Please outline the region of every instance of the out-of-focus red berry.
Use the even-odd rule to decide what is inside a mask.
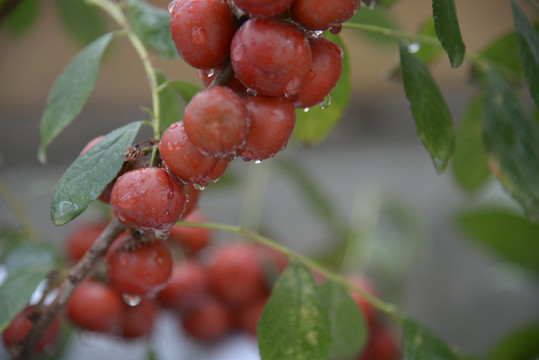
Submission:
[[[232,319],[228,309],[221,303],[215,299],[207,296],[204,300],[199,301],[189,314],[183,317],[182,320],[183,326],[186,332],[196,339],[211,342],[217,341],[225,337],[232,327]]]
[[[122,337],[129,339],[138,338],[147,336],[151,333],[153,326],[155,317],[159,308],[153,299],[144,298],[135,306],[129,306],[128,304],[124,304],[121,326],[122,330]]]
[[[376,326],[370,329],[369,338],[364,350],[359,354],[358,360],[396,360],[400,358],[400,353],[398,344],[394,334],[389,329],[382,326]]]
[[[203,228],[188,227],[184,226],[176,225],[170,228],[168,240],[179,244],[187,255],[192,255],[198,252],[207,246],[210,241],[211,233],[209,229]],[[205,222],[209,220],[199,211],[194,211],[183,219],[183,221],[190,222]]]
[[[86,252],[93,244],[105,228],[107,224],[99,223],[86,223],[78,226],[68,234],[66,241],[65,250],[66,256],[69,261],[73,263],[79,261]]]
[[[350,292],[350,297],[354,300],[358,307],[362,312],[368,324],[371,326],[375,323],[376,313],[376,309],[369,303],[360,295],[355,292]],[[357,275],[348,275],[348,281],[359,289],[371,294],[376,295],[376,289],[374,285],[370,280],[363,276]]]
[[[185,218],[195,210],[198,204],[198,200],[200,195],[201,190],[197,189],[192,183],[189,183],[184,185],[184,191],[186,198],[184,211],[181,217],[181,218]]]
[[[240,308],[235,314],[235,321],[237,326],[242,330],[253,335],[256,335],[257,326],[261,314],[267,301],[267,297],[263,297],[252,302]]]

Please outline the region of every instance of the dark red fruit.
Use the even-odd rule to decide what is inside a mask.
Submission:
[[[196,208],[198,204],[198,200],[200,195],[201,190],[198,190],[193,184],[189,183],[184,186],[184,190],[186,198],[185,206],[184,211],[181,217],[182,218],[184,218],[193,212]]]
[[[137,306],[131,306],[124,304],[121,326],[122,330],[122,337],[129,339],[138,338],[147,336],[151,333],[153,326],[155,317],[158,311],[158,307],[155,301],[151,299],[143,298]]]
[[[210,283],[213,291],[220,300],[234,307],[240,307],[258,298],[263,297],[266,293],[264,286],[264,280],[255,247],[251,244],[240,242],[235,242],[219,247],[212,256],[210,269]]]
[[[362,297],[362,296],[355,292],[350,292],[350,296],[356,303],[358,307],[362,312],[368,324],[371,326],[375,323],[376,312],[375,308]],[[348,275],[348,281],[356,287],[370,294],[376,295],[376,290],[374,284],[370,280],[365,277],[358,275]]]
[[[3,342],[6,347],[13,345],[13,343],[24,340],[30,328],[32,323],[29,317],[33,316],[37,308],[34,306],[28,306],[19,313],[11,322],[7,328],[3,331],[2,336]],[[60,323],[58,318],[54,318],[32,350],[35,352],[42,352],[46,346],[55,344],[59,336],[60,330]]]
[[[296,116],[294,107],[291,102],[282,96],[278,97],[263,96],[259,95],[257,96],[247,96],[245,102],[251,121],[246,141],[239,153],[243,160],[247,161],[256,160],[262,160],[273,157],[275,154],[285,148],[294,128]]]
[[[307,40],[301,31],[293,24],[273,18],[255,18],[247,21],[235,34],[231,45],[231,60],[236,76],[246,87],[264,95],[295,95],[299,90],[300,85],[310,66],[311,58],[311,51]]]
[[[106,226],[106,224],[100,223],[86,223],[78,226],[68,234],[66,241],[65,252],[68,260],[73,263],[79,261],[89,248],[90,248]]]
[[[156,239],[151,241],[145,240],[136,240],[131,238],[130,233],[115,241],[106,254],[107,272],[111,282],[121,291],[125,294],[136,296],[150,295],[155,293],[165,287],[172,273],[173,261],[172,253],[169,248],[163,241]]]
[[[262,298],[258,299],[253,302],[246,305],[241,308],[235,313],[235,317],[236,325],[242,330],[255,336],[259,318],[262,312],[267,301],[267,297]]]
[[[225,171],[228,165],[229,161],[222,160],[201,154],[189,140],[185,132],[183,122],[179,122],[171,125],[164,133],[159,144],[159,151],[162,159],[166,167],[175,175],[179,177],[182,181],[197,184],[201,186],[207,186],[209,183],[216,182]]]
[[[226,0],[178,0],[170,4],[169,9],[171,13],[170,22],[170,28],[173,41],[180,56],[190,65],[199,69],[208,69],[217,67],[223,64],[228,58],[230,44],[236,28],[232,12]]]
[[[244,143],[249,125],[249,119],[247,110],[241,98],[232,90],[226,87],[216,86],[204,90],[196,94],[185,108],[183,123],[189,140],[203,154],[224,159],[235,157],[238,148]]]
[[[331,27],[338,26],[351,18],[360,7],[360,0],[295,0],[290,8],[292,19],[307,29],[314,30],[325,30]]]
[[[204,248],[209,244],[211,234],[209,230],[205,228],[185,227],[186,226],[174,225],[170,230],[168,240],[176,242],[180,245],[187,255],[192,255],[198,252]],[[183,221],[190,222],[205,222],[208,220],[202,213],[195,211],[183,219]]]
[[[366,346],[358,358],[358,360],[395,360],[400,359],[400,353],[398,345],[394,335],[386,328],[381,326],[377,326],[370,329],[369,338]]]
[[[209,296],[202,301],[198,302],[195,308],[186,316],[182,320],[185,331],[196,339],[200,340],[213,342],[221,339],[228,333],[231,328],[232,322],[231,316],[227,308],[222,304]]]
[[[271,17],[276,15],[286,10],[292,4],[293,0],[274,0],[270,1],[266,0],[232,0],[240,9],[253,16],[262,16]]]
[[[312,63],[301,85],[298,95],[294,100],[294,106],[298,108],[307,108],[321,103],[329,93],[335,86],[341,74],[343,53],[342,49],[337,45],[323,37],[316,37],[309,40],[312,53]]]
[[[112,331],[118,330],[121,324],[123,307],[123,301],[119,292],[111,286],[91,280],[84,280],[73,293],[67,304],[67,313],[69,318],[73,323],[82,328],[87,330],[104,333],[108,333]]]
[[[193,260],[187,260],[174,265],[170,281],[156,296],[163,307],[176,309],[185,314],[195,307],[197,303],[206,297],[209,290],[209,281],[207,269],[199,263]]]
[[[111,195],[111,207],[116,217],[127,227],[143,231],[152,231],[158,229],[167,229],[177,221],[184,210],[186,200],[182,185],[168,172],[160,168],[153,167],[134,170],[130,171],[118,178]]]

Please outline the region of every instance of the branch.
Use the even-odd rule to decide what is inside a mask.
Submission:
[[[115,217],[109,223],[91,247],[77,264],[73,266],[60,286],[57,296],[50,305],[41,307],[39,314],[35,319],[32,319],[32,325],[25,339],[21,342],[13,344],[9,350],[13,359],[18,360],[25,360],[30,358],[32,350],[54,318],[59,314],[75,289],[92,270],[97,262],[101,259],[109,247],[115,239],[125,228]]]

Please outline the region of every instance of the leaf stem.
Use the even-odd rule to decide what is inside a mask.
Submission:
[[[355,286],[349,282],[342,276],[328,269],[323,265],[318,262],[296,252],[280,244],[269,238],[257,233],[238,226],[234,226],[230,225],[213,223],[185,222],[178,222],[177,225],[188,227],[198,227],[234,233],[241,235],[251,240],[264,245],[280,252],[289,258],[293,259],[314,270],[320,273],[330,280],[342,286],[348,290],[357,293],[373,306],[387,315],[396,323],[400,323],[400,319],[404,318],[404,313],[394,305],[383,300]]]
[[[384,35],[389,37],[393,37],[397,39],[407,39],[412,41],[416,41],[427,44],[435,46],[441,46],[441,45],[437,38],[432,36],[419,34],[411,33],[406,32],[395,29],[388,28],[375,25],[364,24],[349,22],[342,24],[342,26],[344,28],[364,31]]]

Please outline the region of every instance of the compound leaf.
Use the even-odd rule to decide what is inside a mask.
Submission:
[[[412,114],[416,124],[419,138],[431,155],[433,162],[438,173],[442,173],[447,166],[449,160],[453,154],[455,146],[455,136],[451,119],[451,115],[439,89],[424,63],[414,55],[409,52],[407,46],[402,42],[399,43],[400,50],[401,66],[405,91],[407,97],[410,103]]]
[[[38,157],[42,163],[46,161],[46,149],[50,142],[79,114],[96,82],[100,63],[104,52],[112,39],[112,34],[108,33],[95,40],[81,51],[78,54],[61,73],[56,80],[51,89],[48,96],[46,106],[40,124],[40,145],[38,153]]]
[[[287,269],[281,274],[261,315],[257,329],[259,350],[262,360],[298,360],[302,359],[317,360],[326,360],[331,344],[330,324],[319,297],[316,285],[309,270],[300,264],[291,263]]]
[[[55,225],[62,225],[70,221],[82,213],[92,201],[98,198],[106,187],[117,175],[121,169],[125,159],[124,154],[128,148],[134,141],[142,122],[133,122],[109,133],[105,137],[76,159],[65,172],[57,184],[54,193],[51,208],[51,217]]]

